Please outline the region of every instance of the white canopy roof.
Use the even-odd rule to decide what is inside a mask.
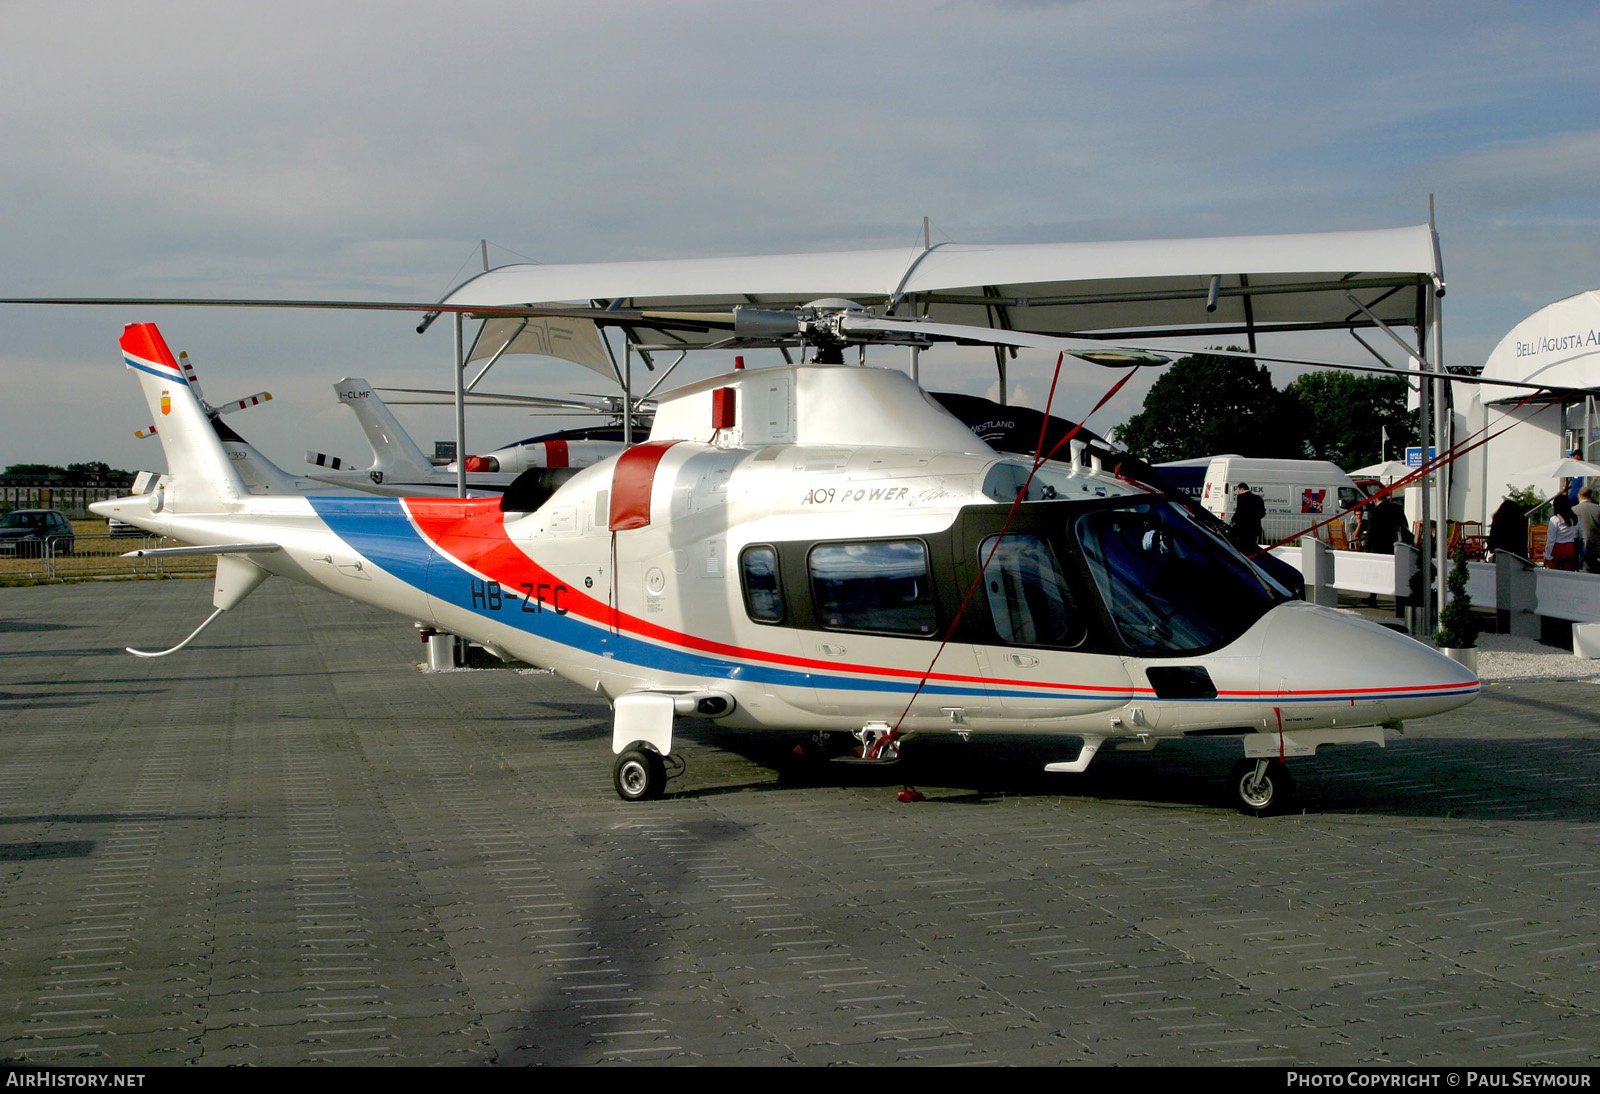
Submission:
[[[1600,290],[1588,290],[1543,307],[1515,326],[1500,342],[1485,361],[1484,378],[1580,389],[1600,389]]]
[[[1408,228],[1333,233],[1085,243],[988,245],[945,243],[930,248],[561,265],[512,265],[485,272],[454,290],[445,303],[505,305],[560,301],[661,309],[725,309],[736,304],[794,308],[825,297],[844,297],[901,315],[923,314],[940,321],[1052,334],[1081,333],[1132,335],[1224,334],[1371,326],[1373,320],[1350,302],[1350,292],[1387,325],[1414,326],[1426,320],[1426,294],[1442,277],[1433,231],[1422,225]],[[660,331],[661,343],[689,346],[720,340],[718,335]],[[479,354],[485,356],[504,341],[484,333]],[[1206,311],[1213,278],[1218,279],[1215,311]]]

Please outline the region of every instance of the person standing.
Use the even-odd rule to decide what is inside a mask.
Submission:
[[[1558,492],[1552,500],[1553,515],[1549,524],[1544,555],[1546,566],[1553,569],[1575,571],[1580,567],[1580,530],[1573,508],[1566,495]]]
[[[1492,556],[1502,551],[1521,556],[1528,556],[1528,520],[1521,507],[1514,498],[1507,496],[1491,518],[1490,530],[1487,547]]]
[[[1252,492],[1246,483],[1241,482],[1236,485],[1235,507],[1230,528],[1235,545],[1246,551],[1255,551],[1264,539],[1262,523],[1265,515],[1264,502],[1260,496]]]
[[[1413,538],[1406,524],[1404,510],[1395,502],[1392,494],[1384,494],[1375,502],[1367,505],[1367,534],[1365,548],[1366,552],[1392,555],[1398,542],[1411,543]],[[1370,607],[1376,607],[1378,602],[1376,593],[1368,595],[1366,603]]]
[[[1406,526],[1404,512],[1391,495],[1386,494],[1370,506],[1366,550],[1371,553],[1393,554],[1395,543],[1403,541],[1410,543],[1412,538]]]
[[[1592,488],[1586,485],[1579,490],[1578,503],[1572,509],[1577,520],[1582,541],[1583,570],[1590,573],[1600,573],[1600,504],[1594,501]]]

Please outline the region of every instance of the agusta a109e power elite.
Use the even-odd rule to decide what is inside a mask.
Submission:
[[[234,607],[270,574],[309,583],[554,671],[612,702],[615,788],[627,800],[661,796],[671,770],[674,719],[693,714],[730,728],[801,733],[820,748],[888,763],[916,735],[1024,734],[1065,740],[1057,772],[1083,771],[1105,741],[1139,749],[1192,734],[1236,736],[1244,753],[1230,780],[1240,808],[1261,812],[1283,807],[1290,789],[1283,761],[1333,744],[1383,743],[1386,726],[1460,707],[1479,692],[1474,674],[1423,645],[1358,617],[1302,602],[1175,499],[1107,470],[1076,441],[1048,463],[995,452],[900,372],[826,362],[742,370],[661,396],[648,440],[587,468],[530,470],[499,497],[477,499],[251,495],[154,325],[127,327],[121,346],[157,421],[170,469],[147,494],[96,504],[96,511],[217,554],[216,609]]]

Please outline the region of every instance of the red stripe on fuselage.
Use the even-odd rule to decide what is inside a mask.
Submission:
[[[498,499],[465,500],[409,498],[401,501],[420,533],[441,552],[473,571],[499,583],[505,591],[521,593],[524,585],[566,584],[516,546],[507,535]],[[564,599],[569,614],[643,638],[712,655],[817,671],[833,676],[849,673],[920,680],[922,670],[828,662],[750,649],[684,634],[621,612],[570,585]],[[1151,689],[1118,689],[1082,684],[1017,682],[1021,686],[1049,688],[1053,692],[1123,692],[1148,695]],[[934,673],[927,678],[938,682],[1009,685],[1014,682],[979,677]]]
[[[563,440],[550,440],[544,442],[546,454],[546,467],[551,468],[564,468],[569,466],[569,451],[567,442]]]
[[[499,584],[509,592],[523,592],[523,585],[564,584],[561,579],[534,561],[508,538],[499,500],[411,499],[401,501],[420,532],[444,554]],[[613,606],[569,586],[564,598],[569,614],[649,640],[716,656],[817,671],[833,677],[849,673],[908,679],[922,678],[922,670],[829,662],[750,649],[685,634],[616,610]],[[1219,692],[1219,697],[1252,698],[1264,700],[1310,696],[1368,694],[1400,699],[1459,689],[1462,684],[1425,684],[1384,688],[1295,691],[1290,693],[1235,690]],[[934,673],[927,679],[944,683],[979,684],[1040,689],[1042,694],[1056,693],[1125,691],[1130,696],[1152,696],[1152,689],[1133,687],[1118,689],[1092,685],[1003,679]]]
[[[659,464],[667,449],[678,441],[640,443],[622,453],[615,463],[610,498],[609,528],[612,532],[646,527],[650,524],[651,500],[654,478]]]

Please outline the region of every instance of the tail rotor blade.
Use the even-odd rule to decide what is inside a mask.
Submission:
[[[186,351],[180,351],[178,355],[179,366],[185,378],[198,400],[205,404],[203,393],[195,368]]]
[[[247,397],[229,402],[216,408],[218,414],[232,413],[265,403],[273,398],[270,392],[263,391]]]

